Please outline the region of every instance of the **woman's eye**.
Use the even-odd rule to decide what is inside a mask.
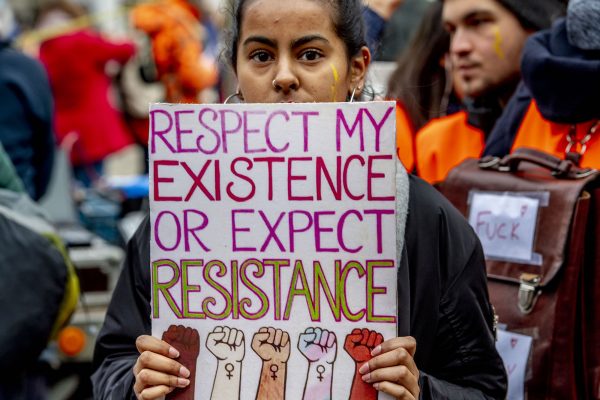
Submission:
[[[250,57],[254,61],[262,63],[270,61],[272,58],[270,54],[268,52],[264,51],[256,51],[251,54]]]
[[[323,55],[319,52],[315,50],[308,50],[301,53],[300,58],[301,60],[310,61],[314,61],[322,57]]]

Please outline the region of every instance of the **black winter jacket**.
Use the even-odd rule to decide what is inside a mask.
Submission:
[[[413,335],[417,342],[415,361],[420,370],[421,399],[505,399],[507,385],[504,366],[495,348],[493,330],[493,312],[488,297],[483,253],[478,238],[462,216],[433,188],[419,179],[411,176],[408,215],[402,261],[398,271],[399,336]],[[134,399],[132,368],[138,356],[134,340],[141,334],[151,334],[149,261],[150,225],[147,218],[128,246],[127,257],[95,349],[93,382],[95,399]]]

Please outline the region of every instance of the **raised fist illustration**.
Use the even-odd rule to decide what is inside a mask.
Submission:
[[[229,362],[238,362],[243,360],[245,352],[245,346],[244,333],[240,330],[226,326],[222,327],[215,327],[213,331],[207,336],[206,347],[218,360],[226,360]]]
[[[189,327],[185,327],[181,325],[172,325],[162,334],[162,339],[179,351],[180,355],[177,360],[183,365],[190,370],[190,385],[185,388],[175,390],[166,396],[166,400],[194,400],[195,390],[195,378],[196,364],[200,348],[200,338],[197,330]]]
[[[263,361],[271,361],[281,363],[286,363],[290,355],[290,342],[288,332],[270,327],[261,327],[258,332],[254,334],[252,341],[252,348]]]
[[[350,334],[346,336],[344,348],[356,363],[361,363],[370,359],[372,350],[383,342],[383,336],[379,333],[365,328],[363,329],[354,329]]]
[[[162,334],[162,340],[168,343],[180,352],[180,356],[177,360],[188,368],[195,368],[195,364],[200,350],[200,339],[198,331],[196,329],[179,325],[172,325]]]
[[[311,362],[315,362],[319,361],[331,364],[335,361],[337,352],[337,342],[335,333],[327,330],[316,327],[308,327],[299,337],[298,348],[303,355]]]

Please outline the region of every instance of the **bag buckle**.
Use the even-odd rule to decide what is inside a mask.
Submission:
[[[541,279],[540,275],[533,274],[529,273],[523,273],[520,277],[520,284],[518,296],[518,306],[520,311],[524,314],[529,314],[532,310],[535,304],[540,291],[540,283]]]

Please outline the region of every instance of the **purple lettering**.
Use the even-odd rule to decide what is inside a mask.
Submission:
[[[278,148],[274,146],[271,140],[270,133],[270,124],[272,120],[275,116],[282,115],[287,122],[290,118],[287,113],[288,112],[282,111],[275,111],[267,118],[265,126],[265,137],[267,146],[271,152],[278,153],[286,151],[289,147],[289,141],[282,147]]]
[[[205,154],[212,154],[216,153],[220,145],[221,141],[220,137],[217,131],[208,126],[203,120],[204,114],[210,112],[212,115],[212,121],[217,121],[217,116],[216,112],[212,109],[208,108],[204,108],[199,112],[198,119],[200,125],[213,135],[215,139],[215,146],[211,149],[204,149],[201,143],[205,136],[206,135],[200,134],[195,142],[197,146],[200,151]]]
[[[374,155],[368,157],[368,167],[367,186],[368,200],[373,201],[394,201],[396,196],[376,196],[372,194],[372,183],[373,179],[385,178],[385,174],[373,172],[373,160],[393,160],[393,155]]]
[[[162,211],[158,213],[155,221],[154,232],[154,238],[156,243],[162,251],[172,251],[177,248],[180,242],[181,238],[181,227],[179,221],[177,217],[173,212],[169,211]],[[171,217],[174,224],[174,226],[167,229],[169,233],[168,237],[173,237],[172,233],[175,229],[175,239],[174,244],[170,247],[169,247],[162,243],[160,232],[161,221],[165,215]]]
[[[323,232],[333,232],[333,227],[321,227],[321,216],[330,215],[335,215],[335,211],[314,211],[314,230],[315,244],[315,248],[317,252],[339,252],[339,248],[332,248],[322,247],[321,242],[321,236]]]
[[[232,237],[232,251],[236,252],[247,251],[256,251],[256,247],[239,247],[237,243],[237,232],[250,232],[250,228],[245,227],[241,228],[238,228],[236,222],[236,214],[254,214],[254,209],[238,209],[236,210],[231,210]]]
[[[222,141],[223,153],[228,154],[227,139],[227,135],[233,134],[239,131],[242,125],[242,118],[237,112],[233,110],[229,110],[225,109],[219,111],[221,119],[221,129]],[[227,125],[227,119],[226,114],[231,114],[237,118],[237,125],[233,128],[229,128]]]
[[[336,149],[339,153],[341,150],[341,125],[343,125],[346,132],[349,138],[353,138],[354,132],[358,127],[359,133],[360,147],[360,151],[363,152],[364,150],[363,121],[362,119],[363,107],[358,112],[354,121],[354,122],[350,128],[344,116],[343,110],[340,109],[336,110]]]
[[[308,152],[309,150],[309,140],[308,136],[309,132],[308,127],[308,117],[311,116],[318,116],[320,112],[314,111],[305,112],[299,111],[294,111],[293,113],[292,111],[292,116],[301,115],[303,120],[303,128],[304,148],[304,152]]]
[[[375,145],[375,151],[379,153],[380,145],[380,131],[385,122],[394,108],[390,106],[384,115],[381,121],[378,124],[377,122],[371,114],[369,110],[365,108],[364,111],[367,115],[373,125],[375,129],[376,140]]]
[[[255,153],[266,152],[266,149],[264,148],[251,149],[249,146],[249,136],[252,134],[260,133],[260,129],[254,128],[249,128],[249,115],[265,115],[267,112],[260,110],[255,111],[249,110],[251,111],[243,111],[243,124],[244,146],[244,150],[246,154]]]
[[[295,234],[305,232],[311,228],[313,221],[311,213],[306,211],[298,210],[296,211],[292,211],[288,213],[289,238],[290,249],[289,250],[293,253],[295,249]],[[307,217],[307,222],[306,226],[297,228],[294,218],[296,214],[300,214]]]
[[[358,220],[362,222],[363,220],[362,215],[358,211],[354,210],[349,210],[342,214],[339,220],[337,228],[338,243],[344,252],[352,253],[356,253],[363,249],[362,245],[352,249],[347,247],[345,243],[344,238],[343,231],[346,219],[350,215],[355,215]]]
[[[182,145],[182,136],[187,134],[191,134],[193,130],[187,129],[183,129],[181,125],[180,114],[193,114],[194,110],[179,110],[175,112],[176,139],[177,143],[177,151],[181,153],[192,152],[197,152],[197,148],[184,148]]]
[[[190,251],[190,245],[189,236],[191,235],[205,252],[209,252],[210,250],[201,240],[198,236],[196,232],[202,230],[208,226],[209,219],[208,219],[207,215],[202,212],[197,210],[190,209],[188,210],[184,210],[184,237],[185,251]],[[198,226],[190,227],[191,214],[199,215],[202,221]]]
[[[153,155],[156,151],[156,137],[160,138],[172,153],[176,153],[175,149],[164,136],[172,129],[173,123],[171,116],[167,111],[163,110],[152,110],[150,113],[150,129],[151,135],[150,139],[151,147],[151,152]],[[168,125],[166,129],[160,131],[156,129],[156,114],[162,114],[168,118]]]
[[[271,238],[276,242],[280,250],[283,252],[286,250],[284,246],[279,239],[276,233],[276,229],[283,218],[286,212],[281,212],[274,225],[272,225],[266,216],[263,212],[259,210],[259,214],[264,221],[265,225],[269,232],[267,237],[261,247],[260,252],[264,252],[267,247],[269,242],[270,242]]]

